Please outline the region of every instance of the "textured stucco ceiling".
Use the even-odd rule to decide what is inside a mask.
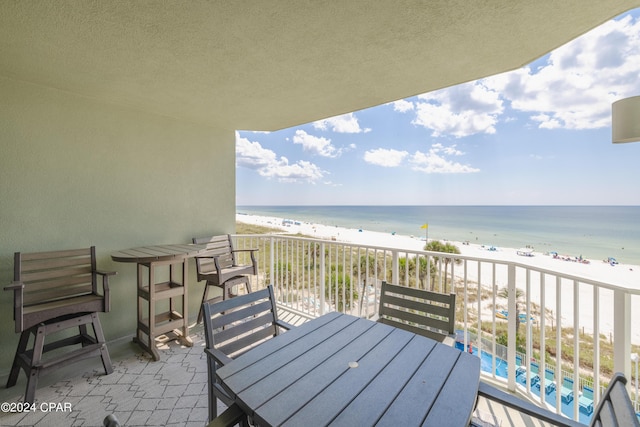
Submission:
[[[365,1],[343,0],[330,1],[306,0],[259,1],[237,0],[210,1],[128,0],[76,1],[0,0],[0,75],[175,118],[231,129],[274,130],[376,105],[517,68],[627,10],[640,6],[640,0],[499,0]]]

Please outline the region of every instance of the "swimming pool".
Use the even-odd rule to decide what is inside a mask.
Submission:
[[[484,350],[483,349],[480,355],[481,363],[481,370],[487,372],[491,373],[492,369],[493,359],[491,354]],[[501,358],[495,357],[495,375],[506,379],[508,375],[507,370],[507,362]],[[575,399],[568,403],[561,400],[562,404],[561,412],[569,418],[573,418],[574,402],[578,401]],[[579,421],[587,426],[590,422],[592,415],[586,413],[579,409]],[[555,408],[556,402],[556,391],[553,391],[545,396],[545,402]],[[525,387],[526,378],[521,377],[516,380],[518,384]],[[540,396],[540,390],[532,386],[531,391],[535,396]],[[461,351],[463,351],[464,347],[463,343],[456,341],[456,348]],[[472,354],[478,356],[478,349],[474,346],[472,346]]]

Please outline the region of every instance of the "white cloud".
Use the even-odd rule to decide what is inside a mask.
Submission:
[[[392,102],[395,111],[405,112],[413,110],[417,113],[412,123],[430,129],[432,137],[451,136],[459,138],[477,134],[494,134],[499,120],[512,121],[509,117],[501,118],[505,111],[504,105],[507,101],[514,110],[530,113],[530,119],[541,129],[593,129],[609,126],[611,105],[615,100],[640,93],[640,20],[627,15],[619,20],[610,21],[555,50],[544,59],[528,67],[480,80],[420,95],[415,105],[407,100]]]
[[[262,147],[259,142],[251,142],[246,138],[240,137],[236,132],[236,162],[238,166],[245,167],[251,169],[259,169],[278,162],[276,158],[276,154],[272,151]]]
[[[324,157],[336,157],[340,155],[341,151],[331,144],[331,140],[323,137],[318,137],[308,134],[303,130],[296,130],[293,140],[294,144],[298,144],[302,145],[305,151],[310,151]]]
[[[380,149],[369,150],[365,152],[364,156],[364,160],[368,163],[380,166],[387,167],[396,167],[401,165],[403,160],[408,154],[408,152],[391,149],[387,149],[379,148]]]
[[[403,113],[409,111],[414,110],[414,104],[411,102],[404,100],[399,100],[392,103],[394,111],[402,112]]]
[[[276,154],[271,150],[263,148],[259,142],[252,142],[245,138],[241,137],[236,134],[236,158],[237,166],[255,170],[263,177],[274,178],[283,182],[298,182],[303,181],[314,183],[320,180],[324,177],[324,172],[316,165],[307,161],[299,161],[291,165],[286,157],[281,157],[278,159]]]
[[[480,82],[474,82],[440,90],[419,96],[420,101],[416,103],[416,116],[412,123],[432,130],[432,136],[436,137],[448,135],[452,135],[458,138],[481,133],[492,134],[496,132],[495,126],[504,109],[503,104],[498,92],[490,89]]]
[[[288,160],[286,158],[282,157],[280,162],[266,166],[258,171],[261,176],[272,178],[276,178],[281,181],[286,182],[292,182],[305,181],[313,183],[323,178],[324,175],[322,170],[316,165],[307,161],[300,161],[294,164],[288,164]]]
[[[463,155],[464,153],[456,149],[455,146],[449,147],[445,147],[440,144],[433,144],[428,153],[417,151],[410,157],[409,162],[412,166],[413,170],[429,173],[470,173],[479,172],[480,170],[476,168],[449,160],[445,156],[452,155]]]
[[[313,122],[313,126],[317,129],[324,130],[331,130],[337,133],[363,133],[370,132],[371,128],[361,128],[357,118],[353,113],[349,113]]]
[[[448,155],[451,155],[458,156],[466,154],[456,148],[456,144],[452,145],[453,146],[446,147],[439,143],[432,145],[432,150],[435,150],[439,152],[441,151]]]
[[[429,152],[425,153],[417,150],[412,156],[406,151],[379,148],[365,152],[364,159],[367,163],[385,167],[399,167],[404,165],[406,160],[413,170],[428,173],[467,173],[478,172],[479,169],[466,165],[452,161],[447,157],[464,155],[465,153],[457,149],[455,145],[447,146],[437,143],[431,146]]]
[[[640,20],[635,21],[628,15],[619,20],[610,21],[563,46],[557,49],[550,54],[546,63],[534,69],[529,67],[485,79],[484,84],[502,94],[504,98],[510,101],[513,109],[531,113],[530,117],[540,128],[593,129],[609,126],[611,103],[618,99],[637,94],[640,90]]]

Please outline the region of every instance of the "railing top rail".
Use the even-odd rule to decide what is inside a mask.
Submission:
[[[235,234],[234,236],[240,238],[255,238],[259,237],[268,238],[280,238],[289,240],[306,241],[314,243],[321,243],[337,245],[353,248],[364,248],[373,250],[393,252],[403,252],[409,254],[447,258],[486,263],[508,266],[512,265],[519,268],[540,273],[556,276],[560,276],[561,278],[615,291],[621,291],[633,295],[640,295],[640,282],[635,287],[622,285],[589,278],[584,276],[573,275],[561,271],[533,266],[522,262],[502,260],[490,257],[480,257],[467,255],[457,254],[401,248],[380,246],[365,244],[345,242],[323,238],[304,237],[275,233],[268,234]]]

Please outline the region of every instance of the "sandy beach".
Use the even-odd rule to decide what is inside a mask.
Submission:
[[[640,266],[625,264],[612,265],[602,260],[585,260],[581,262],[562,259],[562,253],[558,258],[533,250],[530,257],[517,255],[518,248],[508,248],[498,247],[493,250],[481,244],[453,242],[464,256],[518,263],[605,283],[615,287],[631,289],[640,294]],[[285,221],[283,218],[238,214],[235,219],[239,222],[281,229],[284,234],[301,234],[315,238],[355,244],[421,251],[426,243],[424,237],[396,235],[359,229],[345,228],[298,221],[294,219]],[[593,290],[591,286],[581,285],[580,290],[580,307],[579,311],[580,327],[591,333],[593,329]],[[613,291],[603,290],[600,294],[600,333],[609,335],[613,328]],[[564,326],[573,325],[573,290],[572,281],[563,280],[560,297],[562,298],[562,321]],[[640,296],[635,294],[631,301],[632,342],[640,345],[640,310],[632,310],[640,304]],[[545,291],[545,307],[549,310],[556,310],[555,282],[547,284]],[[468,262],[467,277],[470,281],[478,281],[477,263]],[[495,279],[499,287],[503,287],[507,282],[506,269],[497,269]],[[491,283],[491,268],[482,268],[480,279],[481,283]],[[530,291],[532,301],[540,301],[540,288],[533,285]],[[518,279],[518,287],[524,288],[523,281]],[[456,276],[462,274],[461,267]]]

